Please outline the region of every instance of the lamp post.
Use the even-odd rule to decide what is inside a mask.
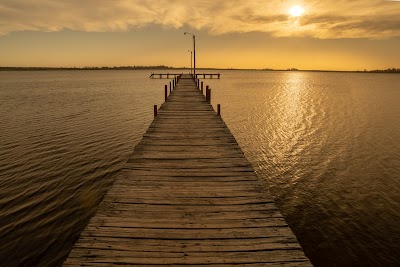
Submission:
[[[192,51],[190,50],[187,51],[191,53],[191,63],[190,72],[192,75]]]
[[[195,76],[196,74],[196,60],[195,45],[195,35],[191,33],[187,32],[185,32],[184,35],[187,35],[188,34],[193,36],[193,70]]]

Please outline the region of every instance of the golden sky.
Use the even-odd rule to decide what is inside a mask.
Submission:
[[[204,0],[52,0],[0,0],[0,66],[109,66],[132,65],[165,65],[177,67],[190,66],[190,54],[187,49],[192,49],[192,38],[183,34],[186,30],[196,35],[197,67],[242,68],[267,68],[284,69],[289,68],[312,69],[352,70],[400,68],[400,1],[368,0],[273,0],[266,1]],[[290,11],[295,5],[304,11],[294,17]]]

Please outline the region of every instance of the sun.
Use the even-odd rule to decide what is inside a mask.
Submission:
[[[304,9],[300,6],[299,6],[295,5],[297,6],[292,6],[289,11],[290,15],[294,17],[299,17],[304,13]]]

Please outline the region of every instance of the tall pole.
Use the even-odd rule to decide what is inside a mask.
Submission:
[[[193,70],[195,76],[196,74],[196,60],[195,45],[195,35],[191,33],[187,32],[185,32],[184,35],[188,34],[193,36]]]
[[[193,52],[194,66],[194,74],[196,77],[196,60],[195,45],[195,35],[193,35],[193,47],[194,45]]]
[[[191,61],[190,74],[192,74],[192,51],[191,50],[187,50],[191,53]]]

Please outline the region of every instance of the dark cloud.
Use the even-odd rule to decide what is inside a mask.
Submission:
[[[313,27],[315,31],[320,33],[320,38],[339,38],[343,37],[352,38],[386,38],[400,36],[400,19],[396,16],[391,15],[387,16],[344,16],[322,15],[317,16],[306,16],[301,20],[300,27]]]
[[[156,23],[165,26],[178,28],[187,25],[196,29],[208,30],[212,34],[222,34],[232,32],[251,32],[256,31],[265,32],[274,36],[307,36],[317,38],[388,38],[400,36],[400,2],[387,2],[375,0],[327,0],[323,1],[311,0],[304,0],[305,15],[299,18],[291,18],[288,13],[291,1],[275,0],[265,1],[255,0],[251,1],[227,0],[193,0],[189,1],[179,0],[70,0],[66,1],[46,0],[29,1],[25,0],[0,0],[0,34],[7,34],[14,31],[30,30],[35,31],[58,31],[64,29],[68,29],[84,31],[126,31],[132,28]]]

